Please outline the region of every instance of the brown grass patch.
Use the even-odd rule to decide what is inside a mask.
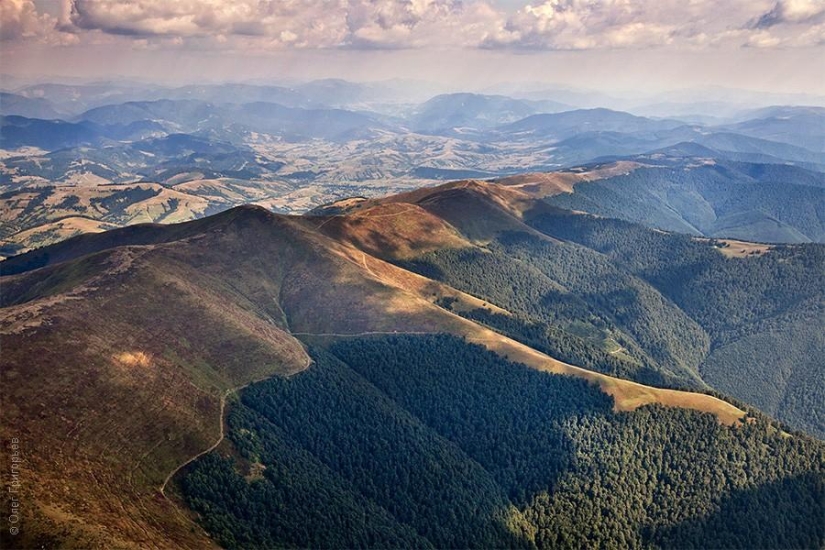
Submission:
[[[152,362],[152,355],[141,351],[130,351],[119,353],[114,356],[115,361],[121,365],[128,367],[149,367]]]
[[[715,248],[726,257],[731,258],[743,258],[751,256],[760,256],[767,253],[775,247],[770,245],[729,239],[717,239],[728,246]]]
[[[522,174],[498,179],[495,183],[521,191],[535,198],[543,198],[565,193],[572,193],[575,185],[584,182],[589,182],[610,177],[627,174],[646,165],[630,161],[618,161],[613,163],[599,166],[588,170],[580,169],[572,169],[558,172]]]
[[[583,369],[554,359],[538,351],[489,330],[477,326],[468,328],[464,334],[471,342],[480,344],[509,359],[537,369],[558,374],[574,376],[585,379],[597,385],[606,393],[614,398],[616,411],[631,411],[645,405],[657,404],[665,406],[689,409],[714,414],[723,425],[735,425],[745,416],[745,412],[722,400],[708,395],[691,392],[657,388]]]
[[[349,215],[322,219],[318,226],[321,231],[339,241],[348,243],[374,256],[390,259],[403,259],[435,250],[447,248],[458,248],[470,245],[453,227],[443,220],[414,204],[396,203],[374,205],[369,208],[360,210]]]

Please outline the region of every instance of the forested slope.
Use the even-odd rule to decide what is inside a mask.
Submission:
[[[749,402],[778,418],[821,437],[825,436],[825,386],[822,382],[825,371],[825,335],[825,246],[816,244],[771,247],[742,257],[727,257],[721,253],[728,244],[695,239],[684,235],[657,232],[626,222],[561,212],[554,214],[543,213],[530,221],[532,226],[554,237],[572,241],[605,255],[615,266],[625,269],[648,282],[704,329],[711,341],[710,353],[700,362],[699,371],[703,379],[714,388]]]
[[[779,243],[825,242],[825,174],[787,165],[738,162],[715,159],[653,156],[650,161],[652,166],[596,181],[577,184],[573,192],[546,198],[550,203],[563,208],[641,223],[655,228],[689,234]]]
[[[499,305],[515,315],[516,319],[492,318],[480,311],[467,315],[522,339],[526,337],[524,324],[543,326],[547,343],[539,346],[554,355],[558,354],[570,361],[613,374],[621,374],[641,381],[695,387],[703,386],[695,370],[708,350],[708,337],[697,324],[643,280],[611,265],[606,258],[586,248],[543,240],[525,232],[503,232],[484,247],[434,251],[404,262],[403,266]],[[562,353],[565,338],[575,348]],[[597,354],[599,360],[589,360],[584,357]],[[522,328],[513,326],[517,318]]]
[[[825,543],[823,468],[825,446],[804,436],[785,437],[762,416],[737,427],[722,427],[711,415],[649,406],[630,413],[613,413],[610,399],[581,380],[536,372],[450,336],[398,336],[339,341],[327,351],[314,350],[315,367],[290,379],[273,379],[245,390],[228,418],[234,451],[226,459],[215,455],[196,462],[181,480],[181,491],[204,525],[224,546],[375,547],[616,547],[815,548]]]
[[[394,226],[402,226],[406,216],[416,219],[436,215],[442,220],[439,231],[454,228],[465,240],[398,253],[384,245],[376,247],[378,226],[369,230],[370,241],[342,234],[337,236],[410,270],[480,298],[505,310],[497,312],[457,307],[453,311],[571,364],[653,385],[714,390],[737,397],[809,433],[825,437],[825,397],[823,387],[825,343],[825,248],[819,244],[767,245],[702,238],[650,229],[622,221],[571,213],[536,199],[529,182],[504,185],[475,182],[458,182],[385,199],[400,212]],[[797,168],[738,164],[751,178],[809,174]],[[798,184],[817,190],[819,176],[814,175]],[[366,216],[375,200],[357,204],[356,211]],[[628,168],[630,174],[650,168]],[[717,174],[724,167],[709,165]],[[440,305],[451,308],[449,299]]]

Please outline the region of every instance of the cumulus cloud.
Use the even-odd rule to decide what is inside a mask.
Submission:
[[[665,1],[661,0],[546,0],[538,4],[527,5],[512,16],[505,25],[504,32],[487,40],[488,48],[505,45],[534,49],[572,49],[654,47],[674,44],[686,46],[704,46],[718,42],[724,37],[731,37],[730,30],[744,24],[765,4],[760,0],[741,0],[726,2],[722,8],[719,2],[708,0]]]
[[[468,46],[473,39],[477,42],[498,14],[485,3],[476,1],[466,5],[459,0],[232,0],[179,0],[173,3],[166,0],[72,0],[69,20],[78,30],[96,30],[111,34],[136,36],[141,38],[157,36],[212,37],[224,40],[228,37],[260,37],[266,45],[305,48],[357,47],[372,48],[404,48],[443,44]]]
[[[753,23],[753,28],[762,29],[773,27],[782,24],[793,24],[822,23],[825,18],[825,3],[821,0],[780,0],[775,4],[771,10],[763,14]]]
[[[666,47],[671,46],[694,49],[723,46],[742,47],[804,47],[825,44],[825,2],[820,0],[729,0],[723,3],[713,0],[545,0],[539,3],[526,5],[507,20],[502,32],[489,35],[483,45],[490,48],[509,47],[527,49],[605,49]]]
[[[821,0],[778,0],[771,9],[754,18],[749,26],[752,33],[748,35],[746,45],[757,47],[772,47],[776,46],[795,47],[817,46],[825,44],[825,3]]]
[[[356,0],[350,2],[347,9],[348,45],[355,47],[417,47],[446,45],[473,46],[483,39],[489,27],[500,24],[500,15],[487,4],[482,2],[466,4],[456,0]]]
[[[341,8],[341,2],[330,2],[322,0],[248,0],[227,1],[223,0],[180,0],[173,2],[166,0],[138,0],[127,2],[119,0],[71,0],[69,22],[79,30],[95,30],[111,34],[141,37],[196,37],[255,36],[284,37],[285,42],[297,42],[299,37],[314,38],[316,46],[322,47],[333,45],[343,36],[344,29],[338,18],[329,15]]]
[[[56,21],[50,16],[38,12],[32,0],[3,0],[0,4],[0,40],[4,41],[34,38],[47,34],[54,28]]]
[[[821,0],[677,0],[532,0],[525,0],[521,8],[505,12],[502,0],[65,0],[66,8],[56,29],[53,17],[36,12],[34,0],[1,0],[2,38],[8,40],[59,34],[94,41],[118,38],[142,48],[160,44],[245,50],[296,49],[368,49],[469,48],[551,50],[674,47],[686,48],[729,47],[787,47],[816,45],[825,42],[825,1]]]

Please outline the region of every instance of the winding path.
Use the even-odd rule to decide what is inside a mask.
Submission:
[[[191,457],[179,465],[168,474],[159,488],[159,492],[167,501],[172,502],[164,492],[170,480],[182,469],[196,460],[214,450],[223,442],[225,435],[224,416],[227,398],[232,394],[241,390],[250,385],[270,378],[272,376],[268,376],[263,378],[251,381],[239,386],[227,389],[222,395],[220,399],[220,430],[218,440],[207,448]],[[422,335],[437,334],[436,332],[424,331],[367,331],[369,332],[351,333],[318,333],[298,332],[290,333],[294,336],[321,336],[344,337],[355,337],[373,335],[386,335],[403,334]],[[308,354],[304,368],[291,374],[291,376],[309,368],[313,362]]]
[[[226,399],[230,393],[237,391],[249,385],[249,383],[235,388],[231,388],[225,391],[220,400],[220,432],[218,440],[208,448],[201,452],[193,456],[178,466],[167,475],[160,488],[160,492],[163,497],[169,500],[165,493],[166,486],[173,476],[183,468],[204,455],[212,451],[220,445],[225,437],[224,420],[224,415]]]
[[[369,332],[349,333],[319,333],[295,332],[289,333],[295,336],[321,336],[344,337],[356,337],[374,335],[428,335],[441,334],[444,332],[422,331],[367,331]]]
[[[164,492],[169,482],[180,470],[206,454],[217,448],[223,441],[225,437],[224,417],[226,402],[228,396],[245,388],[252,384],[263,381],[272,377],[268,376],[251,381],[239,386],[227,389],[220,398],[220,420],[219,424],[220,428],[219,437],[216,442],[206,449],[193,456],[178,466],[167,475],[159,489],[160,494],[168,501],[174,505]],[[290,376],[302,372],[310,367],[313,361],[307,354],[306,360],[306,364],[302,369],[291,374]]]

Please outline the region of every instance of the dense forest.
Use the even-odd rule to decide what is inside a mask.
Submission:
[[[567,349],[563,359],[611,374],[628,375],[641,382],[668,380],[684,387],[703,387],[696,370],[708,349],[708,337],[697,324],[643,280],[613,267],[602,255],[582,247],[553,243],[525,233],[507,232],[483,249],[444,249],[428,253],[401,264],[407,268],[489,301],[504,308],[529,324],[539,324],[546,327],[544,350]],[[613,354],[618,361],[595,361],[587,356],[600,355],[599,351]],[[527,343],[521,335],[511,329],[504,331]]]
[[[225,547],[409,547],[820,548],[825,541],[824,445],[803,435],[788,436],[760,415],[736,427],[721,426],[712,415],[649,406],[628,414],[612,412],[612,399],[582,380],[534,371],[451,336],[397,336],[340,340],[327,350],[313,349],[314,366],[290,378],[276,378],[248,387],[230,408],[228,437],[233,449],[204,456],[185,470],[178,480],[182,493],[204,527]]]
[[[726,242],[657,231],[627,222],[540,208],[538,214],[526,216],[529,225],[553,239],[524,231],[500,231],[492,241],[471,248],[438,250],[401,262],[402,266],[489,301],[507,310],[511,315],[498,315],[482,310],[457,312],[562,360],[591,369],[649,384],[703,390],[713,389],[745,401],[801,430],[825,438],[825,386],[822,382],[825,335],[825,244],[779,245],[734,258],[721,254]]]
[[[735,396],[792,425],[825,438],[825,385],[823,381],[825,342],[825,245],[813,244],[774,246],[766,251],[737,258],[726,258],[719,250],[726,243],[694,239],[685,235],[658,232],[627,222],[559,212],[534,218],[530,224],[546,234],[575,243],[603,255],[616,267],[643,279],[697,323],[708,335],[712,346],[698,369],[704,381],[719,391]]]
[[[821,172],[809,171],[791,165],[746,163],[720,160],[705,162],[697,158],[681,159],[656,159],[661,166],[638,169],[625,174],[577,185],[574,193],[564,193],[546,199],[553,205],[570,210],[582,211],[601,216],[637,222],[655,228],[689,234],[740,239],[752,241],[782,243],[825,242],[825,176]]]

